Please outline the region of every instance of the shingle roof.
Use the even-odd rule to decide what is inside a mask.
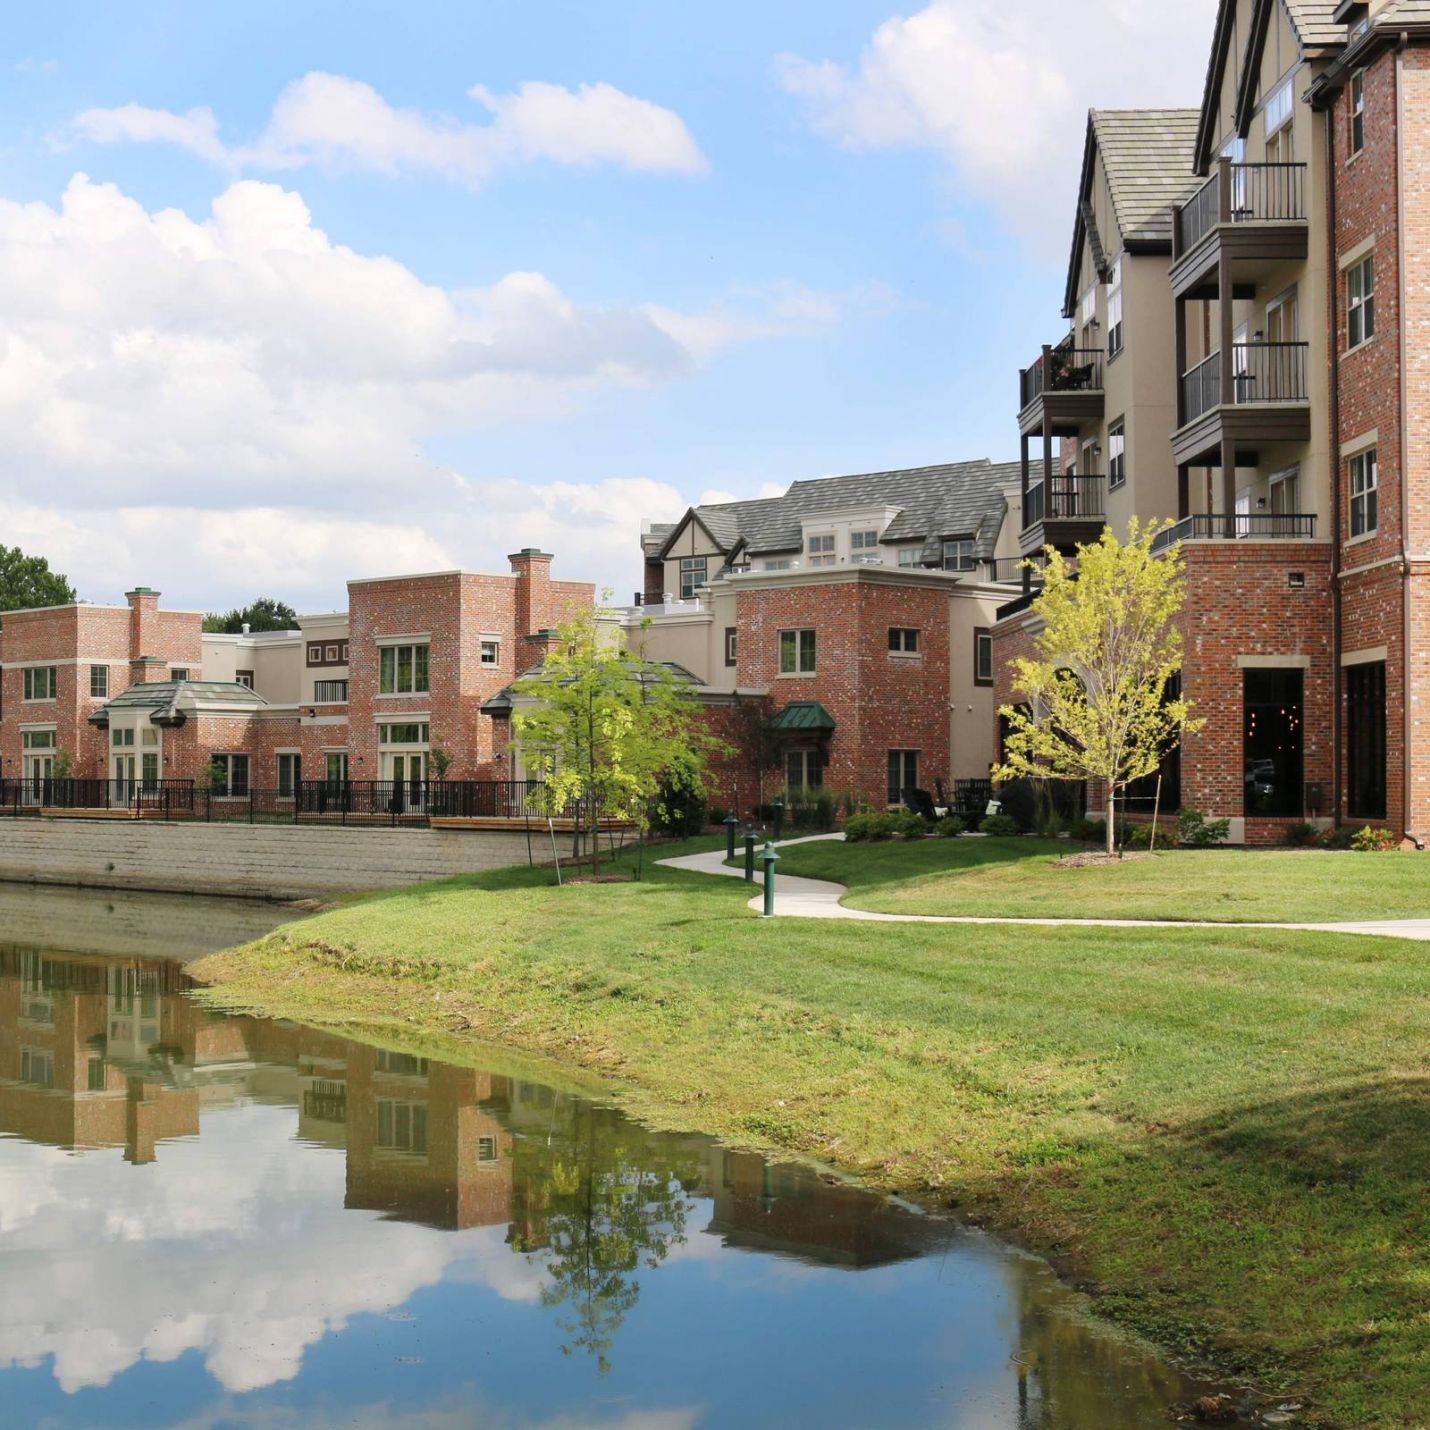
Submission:
[[[783,732],[810,732],[831,731],[836,728],[836,722],[823,705],[816,701],[795,701],[785,706],[766,724],[769,730]]]
[[[1149,109],[1145,110],[1093,110],[1090,119],[1107,178],[1117,223],[1124,240],[1171,240],[1171,204],[1185,196],[1197,183],[1193,170],[1199,111],[1195,109]]]
[[[1430,24],[1430,0],[1391,0],[1376,16],[1376,28],[1385,28],[1397,23],[1412,24]]]
[[[994,464],[982,458],[978,461],[797,481],[780,497],[695,507],[694,515],[728,554],[742,540],[751,555],[796,551],[802,548],[802,520],[821,513],[862,506],[887,506],[899,509],[881,538],[885,542],[934,541],[943,537],[974,537],[977,557],[991,555],[1006,509],[1005,489],[1018,481],[1018,463]]]
[[[1346,37],[1346,25],[1334,22],[1333,13],[1338,8],[1339,0],[1283,0],[1301,44],[1305,47],[1335,46],[1343,43]]]

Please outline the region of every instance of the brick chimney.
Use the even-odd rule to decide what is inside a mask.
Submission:
[[[158,1087],[146,1083],[141,1077],[131,1076],[127,1080],[125,1160],[138,1166],[152,1163],[156,1158],[158,1099]]]
[[[516,575],[515,626],[517,637],[523,637],[536,633],[551,624],[550,570],[553,556],[534,548],[525,548],[508,556],[512,571]]]
[[[142,683],[145,678],[144,658],[149,654],[157,633],[157,622],[160,593],[147,587],[139,587],[125,593],[130,612],[129,627],[129,652],[132,683]]]

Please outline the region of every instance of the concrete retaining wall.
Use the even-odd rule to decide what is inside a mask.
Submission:
[[[413,829],[209,824],[26,818],[0,820],[0,879],[62,885],[289,899],[393,887],[460,874],[524,864],[528,857],[525,833]]]

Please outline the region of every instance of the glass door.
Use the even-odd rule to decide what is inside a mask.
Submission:
[[[24,759],[25,796],[27,804],[38,805],[46,802],[45,793],[54,776],[54,752],[44,753],[26,753]]]

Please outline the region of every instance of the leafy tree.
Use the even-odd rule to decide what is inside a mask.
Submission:
[[[633,650],[595,607],[562,626],[540,670],[515,683],[514,693],[534,703],[513,713],[513,731],[528,771],[544,783],[536,801],[545,814],[556,815],[575,807],[578,824],[587,834],[594,872],[599,866],[598,832],[604,820],[630,821],[644,834],[654,818],[672,815],[671,801],[702,793],[708,762],[725,747],[706,729],[690,682],[664,665],[646,658],[643,648]]]
[[[0,545],[0,611],[6,611],[67,604],[76,599],[75,589],[64,576],[51,570],[46,558],[26,556],[19,548]]]
[[[259,597],[246,607],[232,609],[225,613],[209,613],[203,620],[203,631],[210,633],[240,634],[245,623],[252,632],[260,632],[295,629],[298,617],[292,607],[282,601],[269,597]]]
[[[1014,691],[1024,703],[999,709],[1007,724],[1004,763],[993,771],[998,782],[1021,777],[1103,782],[1110,804],[1130,782],[1154,772],[1183,736],[1203,723],[1190,717],[1190,703],[1179,696],[1169,699],[1169,683],[1182,667],[1182,640],[1176,621],[1184,600],[1184,571],[1177,546],[1155,557],[1151,548],[1160,526],[1140,528],[1134,519],[1125,544],[1105,527],[1099,540],[1077,549],[1075,568],[1049,547],[1043,589],[1031,608],[1045,623],[1035,639],[1036,656],[1014,660]],[[1107,851],[1115,851],[1116,821],[1108,817]]]

